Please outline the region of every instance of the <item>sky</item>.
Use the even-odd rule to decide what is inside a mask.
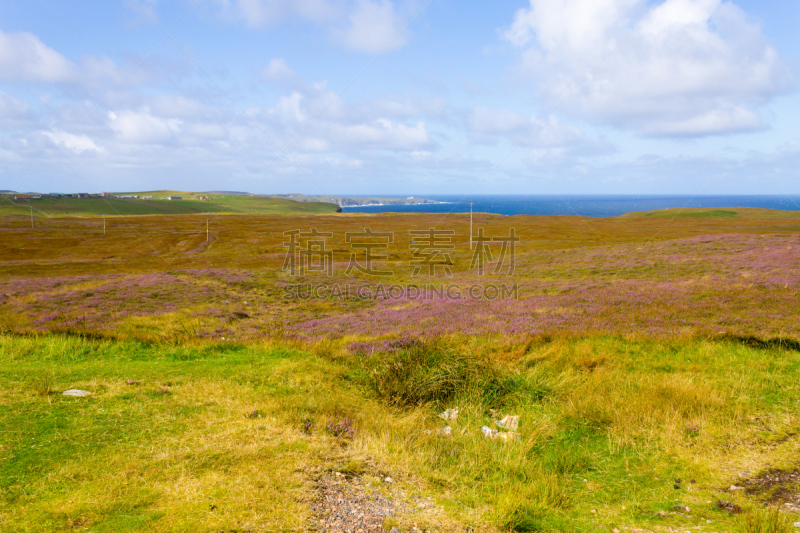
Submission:
[[[800,41],[797,37],[800,1],[644,0],[264,0],[114,0],[65,2],[31,0],[0,3],[0,190],[62,192],[172,190],[361,195],[454,194],[800,194]]]

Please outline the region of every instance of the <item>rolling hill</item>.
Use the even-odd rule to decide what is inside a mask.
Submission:
[[[280,198],[226,194],[181,192],[182,191],[150,191],[131,193],[117,193],[144,196],[153,196],[153,199],[113,198],[90,197],[86,198],[62,197],[44,197],[40,199],[28,201],[14,201],[12,194],[0,194],[0,215],[27,214],[33,206],[34,215],[42,217],[109,215],[159,215],[205,213],[215,213],[266,214],[289,213],[327,214],[336,212],[338,208],[335,204],[318,202],[301,202]],[[166,200],[166,196],[181,196],[183,200]]]

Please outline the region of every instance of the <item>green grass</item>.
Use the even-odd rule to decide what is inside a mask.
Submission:
[[[646,213],[645,216],[668,217],[683,217],[696,218],[719,217],[737,217],[738,213],[732,210],[714,209],[693,209],[687,210],[669,209],[659,211]]]
[[[95,197],[82,199],[78,198],[48,197],[27,202],[15,202],[10,195],[4,194],[0,195],[0,215],[9,214],[28,214],[33,206],[34,216],[43,217],[104,215],[168,215],[210,213],[270,214],[277,213],[313,213],[318,214],[335,213],[337,208],[336,204],[317,202],[299,202],[287,199],[238,195],[188,193],[172,191],[156,191],[136,194],[154,196],[153,200],[135,199],[101,198]],[[161,199],[169,195],[179,195],[185,199],[178,201]],[[199,200],[202,195],[208,197],[208,201]]]
[[[725,491],[742,473],[794,467],[800,450],[796,401],[800,388],[800,353],[773,347],[753,347],[730,341],[637,342],[612,336],[514,342],[476,338],[445,339],[398,353],[366,357],[349,353],[342,343],[160,344],[133,341],[90,340],[63,336],[17,337],[0,335],[0,530],[7,531],[305,531],[312,516],[315,478],[325,470],[391,475],[408,495],[432,496],[442,510],[433,516],[397,515],[397,524],[406,531],[414,522],[422,529],[591,532],[630,528],[724,531],[783,532],[795,514],[775,516],[764,510],[760,495]],[[521,415],[520,443],[483,440],[479,427],[493,424],[491,412]],[[323,428],[332,417],[352,417],[356,436],[352,441],[332,436]],[[746,509],[744,515],[730,516],[713,505],[718,498],[734,501]],[[446,422],[436,416],[444,407],[460,407],[459,419]],[[92,391],[88,398],[68,398],[58,394],[69,387]],[[451,424],[454,436],[446,438],[429,431]],[[671,514],[675,505],[690,506],[691,513]]]

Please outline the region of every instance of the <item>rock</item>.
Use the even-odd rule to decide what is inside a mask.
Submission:
[[[615,527],[612,531],[612,533],[620,533],[620,530],[616,528]]]
[[[485,438],[492,440],[501,440],[505,442],[513,442],[521,440],[521,434],[514,432],[503,432],[492,429],[487,426],[483,426],[481,430]]]
[[[745,487],[735,485],[731,485],[728,490],[731,491],[743,490],[744,488]]]
[[[731,514],[739,514],[742,512],[742,508],[738,505],[734,503],[727,500],[719,500],[715,503],[717,507]]]
[[[675,505],[674,507],[673,505],[673,510],[678,511],[684,513],[690,513],[691,510],[690,507],[683,505]]]
[[[514,431],[517,429],[519,421],[519,416],[512,415],[508,415],[503,418],[495,423],[498,427],[509,430]]]
[[[740,479],[741,478],[746,478],[750,476],[752,474],[748,471],[744,471],[739,474]]]
[[[439,414],[439,417],[445,420],[456,420],[459,412],[459,408],[454,408],[447,409],[443,412]]]
[[[440,429],[437,429],[436,433],[441,436],[448,437],[452,436],[452,429],[449,425],[444,428]]]
[[[63,392],[62,391],[62,395],[67,396],[80,397],[84,397],[89,395],[92,394],[88,391],[76,389],[70,389]]]
[[[793,526],[796,528],[800,528],[800,522],[794,522]]]
[[[662,510],[660,510],[656,512],[656,515],[660,517],[668,517],[671,515],[667,512]]]
[[[394,479],[388,476],[383,480],[387,483],[393,483]]]

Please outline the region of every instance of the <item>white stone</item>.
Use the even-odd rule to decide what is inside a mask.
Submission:
[[[76,389],[70,389],[63,392],[62,395],[67,396],[80,397],[84,397],[89,395],[92,394],[88,391]]]
[[[508,415],[500,420],[495,422],[497,426],[507,430],[514,431],[518,428],[519,420],[519,416],[512,415]]]
[[[455,407],[457,408],[453,408],[447,409],[439,415],[442,419],[447,420],[456,420],[458,416],[459,410],[459,408]]]

